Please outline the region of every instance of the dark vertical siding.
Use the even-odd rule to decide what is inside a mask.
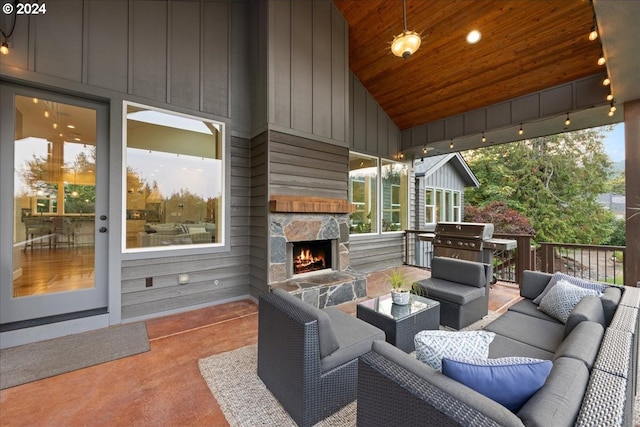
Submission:
[[[163,1],[158,2],[150,1],[137,1],[131,3],[132,15],[130,44],[131,66],[130,76],[131,82],[130,93],[139,96],[161,102],[167,102],[167,3]]]
[[[346,132],[348,96],[347,85],[348,73],[348,37],[346,24],[329,0],[296,1],[292,0],[279,0],[269,2],[269,97],[269,122],[279,130],[310,138],[316,137],[337,145],[346,145],[348,136]]]
[[[90,2],[86,4],[87,24],[87,44],[92,47],[87,50],[86,66],[87,70],[87,84],[114,90],[123,93],[127,92],[128,52],[128,35],[129,21],[127,1],[118,0],[107,2]],[[110,34],[109,38],[104,37],[104,34]]]
[[[170,65],[169,88],[171,92],[169,97],[170,103],[184,106],[197,111],[200,107],[200,67],[192,67],[200,62],[200,4],[195,2],[171,2],[170,7],[170,20],[171,24],[170,31],[169,61]],[[186,46],[191,47],[186,50]]]
[[[202,87],[203,109],[214,114],[225,117],[229,117],[229,50],[230,46],[229,33],[229,5],[224,2],[203,2],[205,24],[203,30],[203,43],[202,50],[203,54],[202,65]]]

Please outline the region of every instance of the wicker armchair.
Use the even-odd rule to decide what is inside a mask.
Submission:
[[[312,426],[356,399],[358,357],[370,351],[372,341],[385,338],[384,332],[362,321],[339,310],[331,308],[320,310],[310,305],[282,290],[277,289],[272,292],[261,296],[259,309],[258,362],[258,376],[299,426]]]

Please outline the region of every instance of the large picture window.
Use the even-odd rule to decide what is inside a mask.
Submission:
[[[222,148],[224,139],[224,124],[212,121],[125,102],[125,139],[126,143],[125,162],[125,246],[126,250],[147,250],[155,248],[172,248],[199,245],[222,245],[224,187],[224,169]]]

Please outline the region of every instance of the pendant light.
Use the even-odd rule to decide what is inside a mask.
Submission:
[[[416,31],[407,31],[406,16],[406,1],[403,0],[403,10],[404,28],[403,32],[396,36],[394,38],[391,44],[391,50],[394,55],[406,59],[408,58],[417,51],[421,44],[421,37]]]

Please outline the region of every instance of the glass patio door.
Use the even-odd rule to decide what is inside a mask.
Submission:
[[[30,320],[55,321],[55,316],[106,309],[108,302],[107,275],[107,245],[106,188],[108,172],[107,161],[107,105],[14,85],[2,84],[0,88],[1,121],[0,140],[0,192],[4,197],[0,207],[0,245],[2,269],[0,275],[0,324]]]

